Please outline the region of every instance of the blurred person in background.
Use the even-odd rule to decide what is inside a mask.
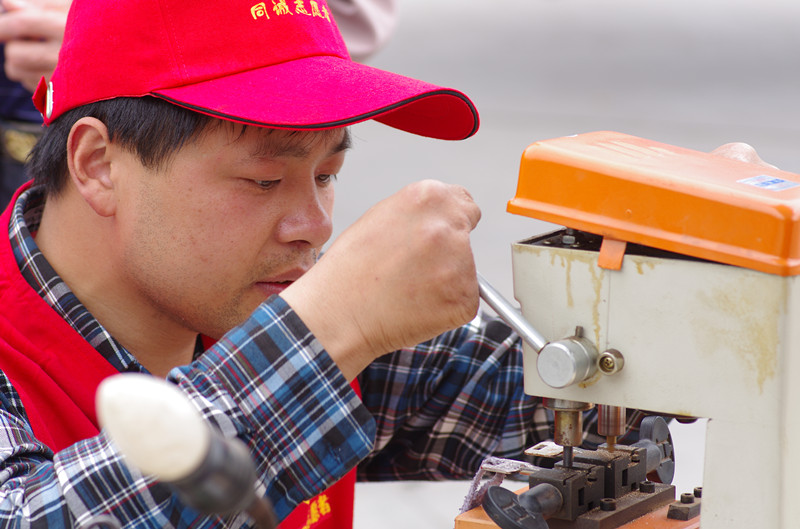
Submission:
[[[70,2],[66,0],[3,0],[0,4],[0,41],[2,45],[3,69],[0,73],[0,135],[2,163],[0,163],[0,207],[5,207],[16,189],[28,179],[24,170],[24,163],[32,147],[41,135],[42,116],[31,101],[32,93],[41,78],[50,76],[56,64]]]

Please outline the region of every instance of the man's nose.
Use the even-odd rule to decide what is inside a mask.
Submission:
[[[296,194],[295,198],[288,203],[279,230],[279,237],[282,243],[306,243],[313,247],[321,247],[332,235],[332,223],[331,214],[333,202],[332,190],[325,189],[321,190],[314,186],[314,190],[308,189]]]

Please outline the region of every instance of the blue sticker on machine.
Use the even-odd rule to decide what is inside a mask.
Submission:
[[[764,175],[760,175],[736,181],[736,182],[772,191],[780,191],[800,186],[800,183],[786,180],[772,176]]]

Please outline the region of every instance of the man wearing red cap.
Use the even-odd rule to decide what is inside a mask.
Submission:
[[[203,516],[182,503],[172,490],[129,467],[97,423],[93,399],[99,381],[118,372],[144,372],[167,378],[184,391],[211,425],[247,444],[258,471],[257,490],[271,500],[283,527],[345,528],[351,525],[354,469],[365,479],[470,477],[486,455],[511,456],[548,435],[547,417],[537,401],[522,393],[519,341],[502,323],[471,321],[478,309],[478,290],[468,236],[481,215],[465,189],[430,181],[413,184],[371,209],[318,259],[319,250],[331,235],[333,183],[349,146],[348,125],[371,119],[417,134],[455,141],[475,134],[479,119],[471,101],[462,93],[351,62],[325,1],[75,0],[70,14],[58,66],[51,79],[41,82],[33,98],[47,125],[28,166],[36,185],[22,187],[1,219],[10,234],[0,245],[0,464],[3,482],[0,524],[87,525],[105,515],[129,526],[206,527],[247,524],[247,515]]]

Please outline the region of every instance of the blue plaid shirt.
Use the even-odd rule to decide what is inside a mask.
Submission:
[[[424,344],[379,358],[359,376],[363,397],[359,400],[333,362],[292,310],[277,296],[262,304],[245,323],[233,330],[189,365],[173,369],[168,378],[182,389],[208,421],[228,436],[236,436],[248,445],[258,470],[257,490],[271,499],[280,518],[285,517],[298,503],[317,494],[357,465],[361,480],[470,478],[486,456],[519,457],[524,448],[551,437],[551,419],[538,399],[523,394],[520,341],[503,323],[482,318]],[[220,518],[203,516],[182,505],[170,489],[127,466],[103,432],[54,454],[33,436],[17,392],[0,371],[0,527],[97,525],[109,515],[127,527],[211,527],[247,525],[249,519],[243,515]],[[8,233],[21,271],[33,288],[102,355],[120,371],[144,371],[135,358],[120,345],[85,308],[45,260],[31,235],[37,229],[43,206],[42,192],[34,188],[24,193],[16,202]]]

